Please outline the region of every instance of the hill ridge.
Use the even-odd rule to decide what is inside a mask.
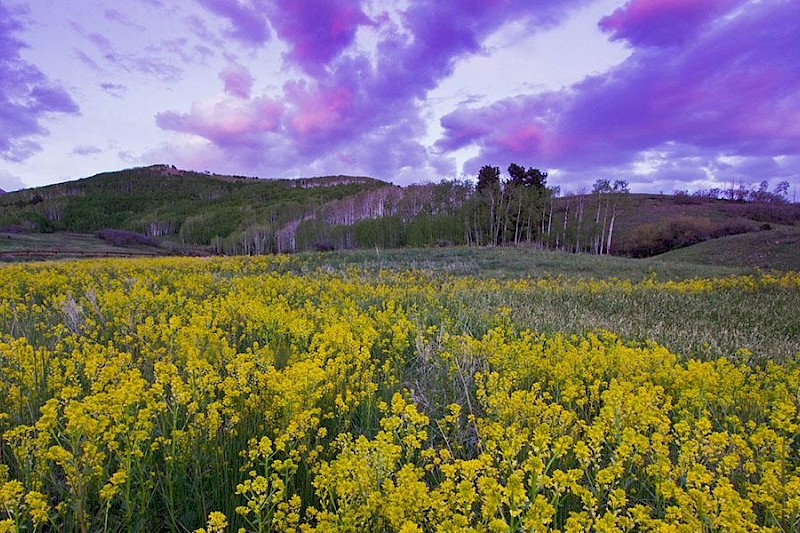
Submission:
[[[170,239],[186,245],[212,246],[217,251],[241,252],[235,242],[258,235],[262,241],[272,239],[283,228],[299,220],[313,218],[312,213],[333,202],[355,197],[379,189],[395,189],[393,184],[365,176],[320,176],[292,180],[223,175],[182,170],[170,165],[161,164],[100,173],[81,179],[7,193],[0,202],[0,227],[36,232],[66,231],[76,233],[90,233],[109,228],[141,233],[150,236]]]
[[[172,165],[160,164],[101,173],[73,181],[6,193],[0,199],[0,233],[52,234],[61,232],[102,235],[116,243],[158,244],[178,253],[256,254],[351,248],[384,248],[457,245],[513,244],[573,252],[648,257],[728,235],[747,234],[772,229],[800,233],[800,204],[746,202],[686,196],[639,193],[596,193],[558,197],[548,192],[543,196],[529,195],[525,189],[502,188],[499,209],[490,210],[489,197],[468,182],[446,181],[401,187],[372,177],[343,175],[285,179],[233,176],[179,169]],[[725,247],[727,242],[760,243],[759,239],[720,241]],[[484,218],[494,211],[495,218],[489,222]]]

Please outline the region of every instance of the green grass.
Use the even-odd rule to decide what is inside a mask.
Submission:
[[[333,275],[354,269],[368,281],[381,278],[381,271],[399,272],[413,269],[421,277],[436,279],[441,288],[433,306],[428,300],[422,306],[412,291],[402,299],[405,305],[417,308],[420,323],[436,324],[442,309],[446,309],[450,320],[462,331],[480,335],[497,322],[497,309],[507,307],[516,327],[549,333],[583,334],[601,329],[612,331],[629,341],[655,340],[685,357],[709,358],[734,355],[741,347],[752,351],[758,360],[773,359],[784,360],[800,353],[800,320],[793,318],[800,307],[800,293],[796,291],[762,290],[754,293],[723,289],[712,293],[682,293],[638,288],[634,290],[587,291],[563,281],[559,290],[536,289],[521,291],[502,282],[521,278],[620,279],[636,282],[646,279],[675,280],[758,274],[754,269],[726,266],[723,261],[707,264],[677,261],[675,251],[669,258],[635,259],[574,254],[526,248],[453,248],[362,250],[296,254],[278,262],[240,258],[245,263],[269,266],[269,270],[288,271],[315,276],[322,272]],[[152,253],[152,249],[118,248],[90,236],[45,234],[0,236],[0,256],[36,246],[64,250],[70,245],[86,254],[128,253],[132,255]],[[487,289],[464,290],[453,288],[452,284],[463,278],[480,280],[495,279],[499,283]],[[66,251],[60,257],[70,257]]]
[[[618,257],[568,253],[530,248],[497,247],[493,248],[447,247],[443,248],[424,248],[349,250],[332,252],[299,254],[307,268],[342,268],[353,266],[372,271],[383,269],[397,270],[410,269],[419,269],[456,275],[469,275],[502,279],[530,277],[615,278],[638,280],[654,275],[661,279],[687,279],[697,277],[713,277],[749,273],[751,269],[720,265],[706,265],[675,261],[663,261],[656,259],[634,259]]]
[[[626,290],[591,291],[563,282],[558,290],[536,288],[521,291],[502,282],[522,278],[620,279],[638,282],[648,278],[664,281],[744,275],[760,276],[756,270],[716,264],[701,264],[672,260],[607,257],[518,248],[458,248],[367,250],[298,254],[290,267],[307,274],[320,270],[333,273],[350,268],[360,269],[367,276],[380,276],[379,271],[418,270],[420,277],[432,277],[442,283],[435,306],[427,303],[418,309],[420,323],[439,324],[436,318],[444,308],[457,328],[478,337],[498,322],[498,308],[508,308],[515,327],[545,333],[585,334],[596,330],[608,330],[631,342],[655,341],[686,358],[712,359],[721,356],[735,358],[741,348],[749,349],[754,355],[739,358],[743,363],[770,360],[786,360],[800,354],[800,319],[796,318],[800,303],[800,291],[761,289],[752,293],[739,290],[717,290],[710,292],[659,291],[642,287]],[[499,283],[488,288],[453,289],[450,283],[463,278],[480,280],[495,278]],[[416,307],[420,302],[410,293],[403,304]]]
[[[711,293],[686,293],[639,288],[629,291],[618,289],[595,292],[565,286],[556,291],[537,288],[523,291],[507,288],[494,291],[466,291],[441,297],[442,307],[458,311],[465,330],[476,335],[482,334],[486,325],[497,321],[498,309],[508,307],[510,320],[518,328],[549,334],[556,333],[581,335],[600,330],[612,331],[627,342],[643,343],[651,339],[684,358],[707,360],[724,357],[743,363],[756,363],[768,360],[786,361],[800,354],[800,319],[796,318],[796,310],[800,308],[800,291],[762,289],[756,292],[733,290],[718,290]],[[740,357],[736,354],[743,348],[754,354]]]

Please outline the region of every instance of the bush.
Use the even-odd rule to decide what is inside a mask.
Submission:
[[[673,219],[651,224],[642,225],[635,230],[625,253],[633,257],[647,257],[667,252],[671,250],[692,245],[710,239],[752,231],[750,226],[745,221],[727,220],[721,223],[710,219],[687,216],[680,216]]]
[[[0,227],[0,233],[15,234],[20,234],[26,232],[25,228],[19,225],[11,225],[7,226]]]
[[[318,252],[326,252],[335,250],[335,246],[331,242],[327,241],[323,241],[314,243],[314,250]]]
[[[159,246],[159,241],[146,235],[126,230],[110,229],[106,228],[97,232],[95,236],[116,246],[144,245],[147,246]]]

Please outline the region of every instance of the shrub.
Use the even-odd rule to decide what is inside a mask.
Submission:
[[[637,228],[634,232],[630,242],[624,253],[633,257],[647,257],[660,254],[675,249],[695,244],[707,240],[724,236],[743,233],[751,231],[751,227],[744,221],[730,220],[720,222],[705,218],[686,216],[680,216],[673,219],[651,224],[645,224]]]
[[[115,246],[143,245],[148,246],[159,246],[159,241],[146,235],[126,230],[110,229],[106,228],[99,231],[95,234],[98,238],[111,243]]]

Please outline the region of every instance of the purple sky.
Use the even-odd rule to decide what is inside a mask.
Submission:
[[[274,178],[335,174],[369,175],[401,184],[473,176],[484,163],[505,167],[511,162],[550,171],[549,182],[571,192],[590,187],[596,178],[628,179],[634,191],[673,191],[783,180],[800,189],[800,10],[796,0],[192,0],[168,0],[0,0],[0,189],[11,190],[83,177],[103,171],[164,162],[188,169]]]

